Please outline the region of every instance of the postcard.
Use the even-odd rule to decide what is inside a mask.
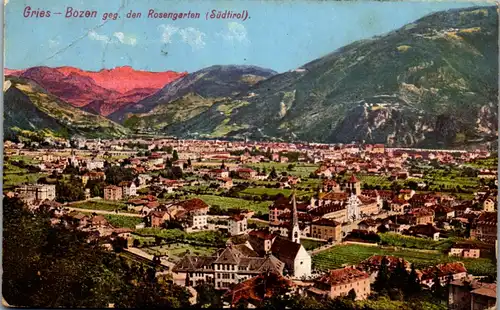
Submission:
[[[37,308],[148,308],[393,309],[496,309],[498,188],[498,7],[495,2],[425,1],[296,1],[156,0],[132,1],[66,0],[4,0],[3,163],[3,252],[2,297],[3,306]]]

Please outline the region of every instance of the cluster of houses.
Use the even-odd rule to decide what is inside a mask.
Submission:
[[[141,140],[117,139],[113,140],[78,140],[68,160],[68,149],[25,150],[22,145],[6,141],[6,155],[19,155],[30,156],[44,162],[38,167],[46,172],[61,172],[69,165],[80,170],[82,186],[91,181],[107,181],[103,171],[106,158],[118,157],[111,164],[121,163],[135,172],[135,179],[104,187],[104,200],[124,201],[127,208],[139,214],[144,222],[135,228],[149,227],[166,228],[174,224],[188,232],[210,230],[224,227],[230,236],[225,247],[210,255],[185,255],[172,270],[176,275],[182,275],[180,284],[190,287],[203,283],[211,283],[218,289],[226,289],[225,296],[233,306],[243,299],[255,305],[284,286],[317,298],[342,296],[354,290],[357,299],[365,299],[369,296],[383,257],[374,255],[356,266],[348,266],[319,274],[313,270],[311,255],[300,242],[303,237],[337,243],[352,239],[366,242],[363,238],[380,232],[387,232],[436,240],[447,237],[456,230],[470,231],[470,240],[454,244],[448,254],[470,259],[479,258],[494,251],[497,241],[497,191],[487,187],[476,192],[473,199],[464,201],[442,193],[420,192],[411,189],[391,190],[362,189],[359,173],[388,176],[393,180],[422,178],[422,172],[409,170],[405,163],[406,159],[423,159],[445,163],[457,164],[491,156],[487,151],[464,152],[448,152],[440,150],[390,149],[380,144],[351,145],[297,144],[267,142],[240,142],[161,139]],[[198,198],[181,201],[161,202],[153,195],[139,196],[139,188],[153,187],[172,192],[184,186],[197,186],[202,178],[207,182],[216,182],[221,189],[233,188],[233,177],[250,181],[268,180],[270,174],[244,167],[245,164],[269,161],[284,163],[291,161],[286,153],[299,152],[298,162],[319,163],[319,168],[312,174],[322,178],[320,189],[311,198],[303,199],[294,192],[290,197],[278,196],[269,206],[269,228],[264,230],[249,230],[248,219],[253,213],[240,210],[221,217],[226,225],[216,225],[209,214],[210,206]],[[53,223],[64,223],[92,233],[96,237],[122,237],[128,239],[132,230],[112,227],[102,215],[71,212],[55,201],[56,196],[55,185],[45,184],[23,184],[7,195],[19,196],[30,208],[48,208],[53,213]],[[448,263],[417,271],[422,285],[432,287],[437,272],[442,283],[449,282],[451,275],[450,309],[469,309],[464,303],[477,310],[495,303],[496,285],[479,282],[468,274],[462,263]],[[197,181],[173,180],[154,175],[150,172],[165,169],[167,160],[172,164],[172,168],[199,176]],[[293,188],[302,181],[297,176],[280,176],[277,180],[282,188]],[[485,180],[496,179],[496,170],[479,170],[477,177]],[[399,258],[387,256],[389,271],[401,262],[409,270],[409,263]],[[150,155],[137,156],[137,145],[145,146]],[[348,173],[347,182],[337,182],[333,177],[341,173]],[[172,153],[168,148],[177,150],[178,160],[173,161]],[[204,164],[194,168],[191,161]],[[419,188],[425,188],[426,184],[418,184]]]
[[[480,193],[473,201],[456,201],[454,197],[441,194],[419,194],[412,190],[403,189],[398,192],[379,190],[361,190],[360,182],[353,174],[350,179],[342,186],[330,179],[323,180],[322,190],[314,197],[307,201],[297,202],[298,217],[301,236],[337,242],[341,241],[352,232],[361,233],[389,232],[437,240],[447,237],[449,233],[457,227],[465,228],[470,225],[470,238],[489,243],[495,244],[497,228],[496,191],[489,189]],[[292,206],[290,197],[279,197],[269,208],[269,224],[271,231],[283,236],[287,235],[290,229],[289,222]]]
[[[227,242],[226,248],[220,250],[210,256],[185,255],[179,263],[173,269],[173,273],[185,275],[185,282],[180,284],[188,286],[193,286],[203,283],[213,283],[217,289],[227,289],[232,285],[247,280],[264,273],[284,274],[295,279],[311,276],[311,267],[312,263],[311,256],[305,249],[300,240],[297,206],[293,197],[292,218],[290,224],[292,228],[287,236],[279,236],[263,230],[255,230],[234,235]],[[241,216],[237,219],[243,220],[245,216]]]
[[[305,237],[311,237],[319,239],[338,241],[351,229],[353,223],[373,215],[378,215],[382,209],[382,200],[380,196],[371,197],[363,194],[361,188],[361,182],[353,175],[346,183],[342,189],[334,180],[323,180],[323,187],[318,194],[317,198],[312,197],[309,201],[297,203],[300,234]],[[271,231],[283,235],[287,235],[290,229],[288,221],[291,215],[291,202],[289,198],[281,197],[274,202],[269,208],[269,224]]]
[[[229,304],[234,307],[242,301],[246,302],[251,306],[259,306],[263,300],[271,297],[273,293],[281,291],[286,288],[292,293],[304,294],[315,298],[320,301],[327,297],[334,298],[347,295],[353,291],[357,300],[366,299],[372,293],[371,288],[380,269],[381,262],[384,258],[388,262],[387,267],[389,272],[393,272],[398,263],[402,263],[410,273],[410,264],[403,259],[392,256],[381,256],[375,255],[356,265],[327,271],[317,276],[313,281],[307,282],[294,280],[282,275],[274,268],[270,268],[246,280],[241,281],[225,292],[224,296]],[[445,283],[450,286],[448,300],[449,309],[461,310],[472,309],[493,309],[496,304],[496,284],[481,282],[467,274],[467,270],[462,263],[447,263],[417,271],[417,276],[423,286],[429,288],[433,287],[435,276],[439,278],[441,285]]]

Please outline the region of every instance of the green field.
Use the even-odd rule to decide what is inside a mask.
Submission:
[[[253,163],[244,166],[254,169],[260,169],[261,172],[265,168],[268,174],[272,169],[274,167],[278,173],[282,172],[286,172],[291,175],[302,177],[306,177],[310,175],[310,173],[315,171],[319,166],[315,164],[293,163],[287,163],[267,162],[260,163]],[[289,164],[291,164],[295,167],[291,170],[288,170]]]
[[[181,242],[187,240],[200,243],[212,245],[216,246],[221,245],[226,242],[227,238],[221,233],[217,231],[203,231],[188,233],[178,229],[171,229],[149,228],[144,228],[136,230],[136,234],[142,235],[144,237],[155,237],[155,236],[163,238],[169,242]]]
[[[417,304],[414,302],[403,301],[393,300],[387,297],[379,297],[375,299],[369,299],[358,301],[354,304],[362,309],[364,306],[368,309],[377,310],[407,310],[414,309],[439,310],[446,310],[447,308],[445,303],[434,302],[426,300],[418,300]]]
[[[25,183],[35,183],[37,182],[39,178],[48,176],[48,174],[42,173],[29,173],[23,174],[5,173],[3,181],[3,185],[4,189],[12,189],[18,185]]]
[[[430,169],[425,172],[423,178],[413,178],[405,180],[401,180],[391,181],[388,176],[378,175],[368,175],[362,174],[356,175],[363,185],[370,186],[370,187],[379,186],[383,189],[390,189],[393,182],[395,182],[404,188],[406,182],[412,181],[417,183],[421,183],[423,182],[429,185],[426,191],[452,192],[451,193],[465,199],[473,198],[472,192],[481,186],[478,178],[472,177],[465,177],[460,175],[461,170],[457,169],[454,169],[447,171],[440,169]],[[456,192],[457,186],[466,191],[465,193],[460,193]]]
[[[382,187],[386,186],[390,186],[392,182],[385,176],[373,175],[356,175],[356,176],[360,181],[362,185],[367,185],[374,186],[378,185]]]
[[[142,248],[142,250],[152,255],[168,255],[169,259],[175,262],[179,260],[186,254],[189,253],[192,255],[196,255],[209,256],[213,254],[218,250],[214,247],[208,247],[194,246],[187,244],[171,244],[169,245],[165,245]]]
[[[113,215],[106,214],[102,216],[104,216],[112,226],[119,228],[128,228],[135,229],[135,226],[143,222],[142,218],[136,217],[127,216]]]
[[[8,162],[5,162],[4,164],[4,168],[3,173],[6,174],[12,174],[27,173],[27,169],[16,166]]]
[[[344,265],[352,265],[357,264],[373,255],[390,255],[403,258],[412,263],[419,269],[443,263],[455,261],[462,261],[470,273],[477,276],[496,275],[496,268],[495,264],[492,260],[484,258],[474,259],[462,259],[458,257],[450,257],[446,255],[435,253],[427,253],[418,251],[406,250],[395,250],[369,246],[357,245],[339,245],[313,256],[313,262],[317,269],[323,270],[330,269],[340,268]]]
[[[71,207],[78,208],[96,210],[110,211],[114,211],[115,209],[122,210],[122,208],[126,207],[125,203],[121,202],[111,201],[97,200],[93,200],[95,201],[88,201],[71,204]],[[132,213],[136,212],[132,210],[131,211],[127,211],[128,213]]]
[[[274,202],[270,201],[256,202],[239,198],[225,197],[210,195],[198,195],[196,196],[192,196],[201,199],[206,203],[211,206],[216,205],[220,206],[222,209],[226,210],[232,208],[248,209],[256,212],[260,212],[263,214],[268,214],[268,207]]]
[[[401,235],[392,233],[384,233],[379,235],[381,239],[381,244],[385,245],[408,248],[422,249],[433,250],[437,250],[444,251],[449,249],[457,240],[451,239],[451,238],[438,241],[434,241],[434,240]]]
[[[301,241],[301,243],[307,251],[312,250],[326,244],[326,242],[314,240],[306,239],[301,238],[303,239],[299,240]]]
[[[464,164],[464,166],[467,166],[475,168],[484,169],[497,169],[498,163],[498,157],[491,157],[493,158],[481,159],[477,159],[469,163]]]
[[[246,188],[246,189],[240,192],[239,193],[239,194],[250,195],[255,195],[260,196],[266,194],[270,196],[276,195],[281,193],[282,194],[286,196],[290,196],[292,194],[292,190],[290,189],[265,188],[264,188]],[[302,191],[297,190],[296,193],[297,197],[308,195],[312,194],[312,192]]]
[[[10,162],[11,161],[24,161],[24,163],[34,165],[40,163],[40,161],[33,158],[29,156],[23,155],[10,155],[12,156],[8,156]]]
[[[269,225],[266,221],[266,223],[260,221],[256,221],[252,219],[248,219],[248,224],[253,224],[257,225],[257,228],[264,228],[269,227]]]

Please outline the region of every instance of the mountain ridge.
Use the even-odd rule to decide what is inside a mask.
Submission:
[[[253,85],[264,79],[277,74],[273,70],[256,66],[240,65],[214,65],[191,73],[166,85],[155,93],[145,98],[133,105],[127,106],[110,115],[110,119],[120,122],[125,121],[130,115],[146,113],[154,109],[157,105],[167,104],[180,98],[190,93],[195,93],[204,98],[209,98],[213,99],[227,97],[246,91]]]
[[[299,70],[275,75],[248,89],[256,95],[250,98],[240,94],[228,100],[225,105],[234,107],[228,116],[222,116],[215,105],[200,115],[181,124],[172,124],[166,128],[165,133],[179,135],[183,137],[215,137],[216,128],[226,125],[222,135],[241,138],[298,140],[333,143],[349,143],[353,141],[364,141],[399,146],[426,146],[444,145],[451,146],[473,140],[491,141],[497,138],[498,126],[497,122],[498,66],[498,28],[497,11],[495,7],[476,7],[444,11],[431,14],[381,36],[354,42],[322,57],[304,64]]]
[[[92,104],[87,110],[92,110],[99,114],[106,116],[126,105],[135,103],[152,94],[172,81],[185,75],[185,73],[177,73],[172,71],[158,72],[152,72],[136,70],[128,66],[111,69],[105,69],[95,72],[67,66],[59,67],[38,66],[21,70],[14,70],[6,69],[5,74],[29,79],[34,81],[48,91],[63,100],[77,107],[83,107]]]
[[[54,137],[68,138],[73,135],[81,135],[87,137],[101,137],[106,138],[121,137],[130,133],[125,128],[99,115],[95,115],[81,110],[61,100],[57,97],[47,92],[34,81],[10,76],[5,79],[4,86],[4,129],[6,138],[14,138],[18,136],[36,136],[40,139],[47,136]]]

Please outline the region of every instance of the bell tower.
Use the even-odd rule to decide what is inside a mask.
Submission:
[[[292,218],[291,229],[289,235],[291,241],[300,244],[300,229],[299,225],[297,209],[296,204],[296,197],[295,190],[294,188],[292,195],[292,203],[293,207],[292,212]]]
[[[347,182],[347,188],[352,194],[357,196],[361,195],[361,182],[357,179],[355,175],[353,174],[349,180]]]

